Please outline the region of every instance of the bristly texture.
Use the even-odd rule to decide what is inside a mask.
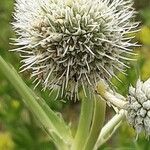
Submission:
[[[134,127],[138,134],[142,132],[143,130],[149,137],[150,133],[150,79],[144,82],[144,83],[139,79],[137,83],[135,88],[134,88],[131,86],[129,90],[129,94],[128,98],[129,104],[128,103],[126,107],[127,111],[127,117],[129,124],[130,124]]]
[[[78,91],[80,86],[84,88],[86,87],[90,87],[94,88],[97,82],[101,79],[103,79],[109,82],[111,77],[116,76],[114,71],[124,72],[123,68],[128,66],[123,62],[130,59],[123,54],[132,54],[131,48],[137,44],[131,42],[132,37],[127,37],[126,34],[134,32],[138,24],[133,22],[135,12],[132,6],[132,0],[16,0],[14,18],[13,28],[18,36],[15,40],[15,45],[20,46],[14,51],[20,52],[22,59],[22,71],[31,70],[31,76],[36,78],[37,85],[42,82],[44,89],[54,89],[55,87],[59,87],[61,97],[67,92],[71,93],[71,98],[73,95],[78,96]]]

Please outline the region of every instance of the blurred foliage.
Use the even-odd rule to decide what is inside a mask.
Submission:
[[[0,136],[0,150],[13,150],[14,148],[14,144],[11,137],[10,133],[5,132],[7,133],[2,133],[1,131]]]
[[[7,80],[5,80],[4,76],[0,74],[0,150],[55,150],[54,146],[50,141],[49,143],[49,138],[41,128],[36,119],[32,116],[31,112],[27,110],[17,94]],[[116,87],[116,89],[120,94],[126,95],[130,84],[134,85],[136,80],[140,77],[144,80],[148,79],[150,76],[150,0],[135,0],[135,7],[138,12],[137,20],[141,21],[141,30],[135,35],[137,39],[141,45],[141,47],[135,49],[135,51],[138,55],[138,61],[133,61],[131,64],[131,68],[126,71],[127,76],[119,73],[118,76],[123,82],[120,82],[113,78],[113,82]],[[0,0],[0,54],[9,62],[19,71],[20,64],[18,55],[10,52],[8,50],[13,48],[9,43],[11,42],[10,38],[14,37],[14,34],[11,28],[12,14],[14,6],[14,0]],[[130,128],[128,124],[124,123],[109,142],[100,149],[107,150],[150,150],[150,142],[147,140],[145,140],[145,135],[140,135],[137,141],[135,140],[136,136],[134,129]],[[63,115],[68,122],[73,122],[71,125],[75,127],[76,122],[79,111],[78,109],[78,105],[68,101],[66,105],[58,101],[49,101],[49,92],[40,92],[40,88],[35,91],[46,99],[50,107],[57,111],[61,111]],[[23,77],[26,83],[32,88],[34,87],[28,79],[28,73],[24,73]],[[113,113],[114,112],[108,111],[108,115]]]

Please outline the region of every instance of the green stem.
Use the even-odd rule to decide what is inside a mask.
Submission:
[[[43,101],[32,92],[24,82],[14,69],[7,64],[1,56],[0,57],[0,69],[6,77],[12,84],[18,92],[23,99],[24,102],[33,113],[38,119],[42,124],[49,134],[54,133],[57,135],[57,138],[53,137],[56,139],[63,139],[63,143],[64,145],[68,144],[68,145],[70,144],[72,139],[70,130],[69,129],[61,118],[58,117],[48,106],[45,101]]]
[[[121,124],[123,120],[125,117],[125,110],[122,110],[112,118],[102,129],[98,139],[95,146],[94,150],[96,150],[108,140],[113,134],[116,130]]]
[[[71,150],[83,150],[83,148],[85,144],[85,143],[90,131],[90,127],[92,118],[93,106],[93,102],[94,102],[92,98],[92,93],[86,89],[87,90],[86,93],[87,93],[85,97],[83,90],[80,94],[81,100],[82,105],[81,103],[81,109],[79,122],[78,127],[76,134]]]
[[[85,150],[93,150],[93,149],[98,138],[100,132],[103,126],[105,119],[106,104],[107,103],[98,96],[94,96],[94,112],[92,124],[90,133],[85,146],[84,149]]]

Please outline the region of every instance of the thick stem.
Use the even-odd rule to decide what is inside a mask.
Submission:
[[[51,136],[54,135],[50,133],[55,133],[55,136],[52,138],[58,139],[62,140],[63,147],[67,147],[64,145],[71,143],[72,138],[71,135],[69,128],[67,128],[67,126],[62,119],[63,118],[59,118],[49,107],[43,99],[43,101],[32,92],[20,77],[15,70],[6,63],[0,55],[0,69],[2,72],[6,77],[12,84],[18,92],[23,99],[24,102],[33,113],[36,116],[43,126]],[[57,138],[56,137],[57,135]]]
[[[83,148],[85,144],[85,143],[90,131],[90,127],[92,118],[93,106],[94,100],[92,99],[92,95],[90,91],[87,88],[86,91],[86,97],[83,91],[80,93],[81,103],[82,103],[81,105],[81,109],[79,122],[75,138],[73,143],[72,146],[71,150],[83,150]]]
[[[121,109],[125,108],[123,107],[129,102],[125,101],[124,101],[118,98],[112,94],[108,92],[105,92],[104,96],[102,97],[107,101],[108,101],[115,106]]]
[[[122,97],[121,99],[112,94],[113,93],[108,92],[106,84],[104,82],[100,81],[97,85],[97,88],[96,89],[98,94],[102,97],[107,101],[111,103],[113,105],[121,109],[124,109],[124,107],[127,103],[128,102],[124,100],[126,99],[122,96],[118,94],[121,98]]]
[[[98,138],[100,132],[103,126],[105,118],[106,104],[106,102],[100,98],[101,97],[95,95],[94,98],[94,111],[92,124],[89,136],[87,140],[86,144],[84,148],[84,150],[93,150],[93,149]]]
[[[124,110],[120,110],[120,112],[113,117],[102,129],[98,139],[95,146],[94,150],[96,150],[109,139],[116,130],[121,124],[121,123],[125,117],[125,115],[126,111]]]

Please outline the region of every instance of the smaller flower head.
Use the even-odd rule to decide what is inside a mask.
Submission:
[[[127,117],[129,124],[130,124],[134,127],[138,134],[142,132],[143,130],[148,135],[150,135],[150,79],[149,79],[145,82],[140,81],[140,78],[137,82],[136,87],[134,88],[131,86],[129,89],[129,94],[128,98],[129,104],[128,102],[126,109],[127,107]]]

